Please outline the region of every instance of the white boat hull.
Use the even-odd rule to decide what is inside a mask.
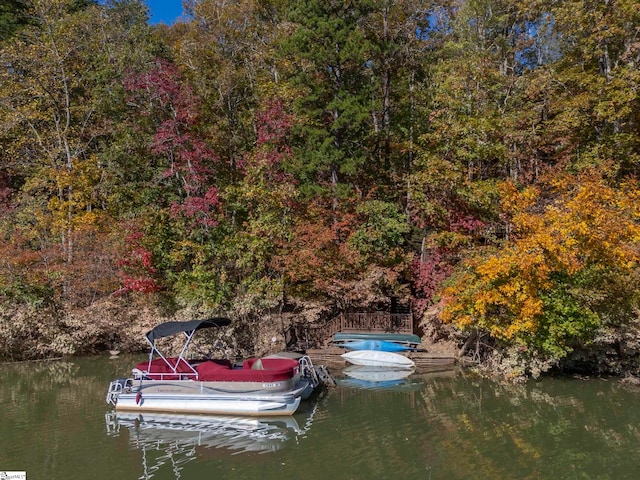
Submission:
[[[144,396],[137,403],[135,394],[122,394],[116,405],[116,411],[139,412],[168,412],[221,415],[270,416],[280,416],[291,415],[297,410],[302,397],[287,399],[276,399],[272,400],[266,399],[222,399],[160,396],[156,395]]]
[[[299,382],[296,389],[283,392],[271,392],[263,390],[208,393],[194,393],[198,390],[202,391],[202,387],[194,388],[198,383],[206,383],[210,388],[212,382],[195,382],[191,381],[179,382],[143,382],[136,385],[135,380],[129,392],[123,392],[118,395],[115,409],[119,412],[164,412],[219,415],[274,416],[292,415],[297,409],[304,394],[308,389],[308,383],[304,380]],[[179,388],[181,383],[185,383],[183,392]]]
[[[374,350],[357,350],[345,353],[341,355],[345,360],[352,364],[357,365],[373,367],[381,367],[401,369],[411,369],[416,365],[412,360],[397,353]]]

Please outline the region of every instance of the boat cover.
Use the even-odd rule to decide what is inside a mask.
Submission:
[[[409,344],[403,342],[397,343],[393,341],[373,340],[350,340],[338,343],[338,346],[351,350],[377,350],[389,352],[414,351],[418,349]]]
[[[146,333],[146,337],[149,342],[153,344],[155,340],[161,338],[184,332],[190,332],[204,328],[221,327],[229,325],[232,322],[227,318],[219,317],[209,319],[186,321],[185,322],[173,321],[162,323]]]
[[[394,342],[400,343],[419,344],[421,343],[421,338],[414,334],[387,333],[343,332],[334,333],[333,341],[336,342],[359,340],[374,340]]]

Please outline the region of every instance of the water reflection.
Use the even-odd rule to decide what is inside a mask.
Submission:
[[[242,417],[187,414],[110,412],[105,414],[107,436],[117,437],[121,435],[128,435],[130,448],[141,452],[143,479],[150,479],[162,470],[165,479],[168,469],[172,471],[176,478],[180,478],[182,469],[186,463],[196,460],[205,449],[218,449],[231,455],[272,453],[284,448],[291,442],[296,442],[306,434],[310,428],[317,408],[317,400],[306,403],[295,416],[271,417]]]
[[[379,389],[400,391],[405,390],[410,390],[417,391],[421,389],[423,382],[421,378],[413,375],[414,369],[391,369],[383,367],[377,367],[352,365],[341,370],[344,377],[336,379],[338,386],[365,389],[371,389],[375,390]]]
[[[0,365],[0,407],[0,469],[26,471],[29,478],[88,478],[99,480],[118,478],[150,478],[154,480],[219,478],[275,480],[303,477],[307,480],[362,478],[389,479],[492,479],[636,479],[640,458],[640,411],[637,407],[640,388],[605,379],[546,378],[519,386],[480,378],[465,371],[417,372],[400,379],[366,379],[355,377],[372,372],[331,370],[340,385],[324,392],[288,421],[264,425],[274,419],[258,419],[256,425],[224,425],[198,417],[191,419],[152,418],[147,415],[131,419],[105,417],[105,385],[135,359],[84,358],[53,362]],[[399,382],[385,387],[386,381]]]
[[[174,414],[146,413],[142,414],[109,412],[105,417],[108,434],[114,436],[119,435],[122,428],[128,428],[130,441],[132,447],[141,448],[150,445],[156,446],[161,443],[199,446],[211,448],[225,448],[235,453],[250,452],[273,452],[283,447],[285,442],[296,435],[302,434],[303,430],[294,417],[268,417],[264,418],[242,417],[208,416]]]

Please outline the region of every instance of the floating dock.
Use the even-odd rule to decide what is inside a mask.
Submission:
[[[401,354],[414,361],[417,369],[427,369],[453,367],[457,364],[455,357],[434,353],[414,351],[410,352],[402,352]],[[348,363],[340,356],[348,350],[333,346],[320,349],[310,349],[305,352],[311,359],[314,364],[325,364],[330,367],[343,366]]]

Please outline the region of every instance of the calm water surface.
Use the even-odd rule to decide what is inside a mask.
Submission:
[[[142,357],[101,358],[0,365],[0,402],[0,471],[26,471],[28,480],[105,479],[331,479],[634,479],[640,476],[640,390],[612,380],[547,379],[519,386],[498,384],[457,370],[414,374],[403,380],[371,383],[345,376],[337,367],[330,370],[339,380],[339,387],[324,392],[293,417],[268,421],[202,417],[115,417],[104,402],[108,381],[123,374]]]

